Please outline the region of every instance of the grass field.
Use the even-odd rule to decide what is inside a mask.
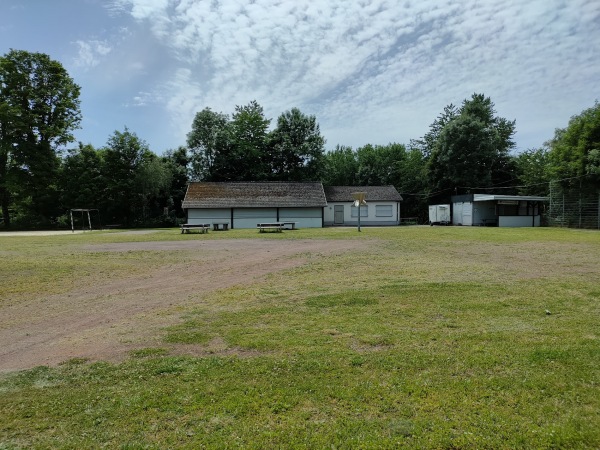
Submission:
[[[143,234],[96,232],[70,236],[0,237],[0,331],[10,325],[3,321],[2,308],[25,306],[34,298],[44,298],[40,305],[56,306],[81,286],[102,286],[112,281],[148,277],[165,268],[191,267],[200,252],[156,247],[157,242],[210,241],[211,251],[220,258],[219,245],[258,241],[262,244],[314,243],[310,251],[285,257],[297,261],[294,265],[217,289],[203,290],[202,277],[197,280],[197,294],[185,293],[186,302],[171,307],[178,319],[160,327],[148,346],[137,346],[124,361],[114,362],[72,358],[56,366],[0,373],[0,449],[25,448],[424,448],[600,448],[600,232],[578,230],[445,227],[404,227],[396,228],[342,228],[304,230],[264,235],[250,229],[200,235],[180,235],[176,229]],[[331,241],[348,241],[346,250],[330,252],[315,250]],[[126,251],[109,251],[111,245],[137,243]],[[184,355],[191,348],[196,356]]]

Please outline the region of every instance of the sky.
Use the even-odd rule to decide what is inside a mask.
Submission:
[[[45,53],[62,64],[81,89],[82,127],[75,132],[76,140],[100,149],[111,135],[126,127],[148,143],[156,154],[184,145],[195,114],[205,108],[232,115],[236,107],[257,100],[274,128],[278,115],[295,107],[317,119],[328,151],[341,144],[355,148],[368,144],[383,145],[393,142],[405,144],[424,135],[447,104],[459,105],[477,92],[492,98],[498,116],[516,121],[515,152],[539,147],[554,136],[555,129],[567,127],[569,119],[600,101],[600,0],[245,0],[0,0],[0,55],[14,49]]]

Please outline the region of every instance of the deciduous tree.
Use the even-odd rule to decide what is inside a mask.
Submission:
[[[563,180],[562,184],[566,187],[572,184],[579,185],[587,191],[594,192],[600,190],[600,103],[596,102],[594,106],[583,111],[578,115],[572,117],[567,127],[563,129],[556,129],[554,138],[545,144],[549,147],[550,171],[554,179]]]
[[[550,160],[547,148],[539,148],[537,149],[530,149],[521,153],[514,158],[520,186],[518,191],[520,195],[537,195],[544,196],[548,194],[549,188],[549,182],[551,179],[549,171],[550,167]]]
[[[30,212],[35,215],[48,215],[56,204],[56,185],[59,162],[57,152],[61,146],[73,140],[72,131],[78,127],[81,119],[79,104],[80,88],[74,82],[60,63],[51,59],[48,55],[17,50],[12,50],[0,58],[0,199],[5,226],[10,226],[10,213],[11,197],[15,195],[29,205]]]
[[[269,175],[267,147],[267,137],[270,120],[265,117],[263,109],[255,100],[244,106],[236,106],[229,129],[229,141],[223,143],[223,150],[227,149],[229,153],[226,160],[218,162],[220,166],[220,179],[227,181],[259,181],[268,179]]]
[[[61,206],[66,209],[79,208],[101,208],[105,195],[106,181],[104,177],[102,153],[94,148],[91,144],[85,145],[80,143],[78,147],[70,150],[62,162],[61,171],[61,180],[60,185],[61,189]]]
[[[223,146],[223,141],[226,137],[229,120],[227,115],[221,113],[213,112],[210,108],[206,108],[196,114],[192,124],[192,129],[187,136],[187,145],[190,152],[190,175],[192,180],[197,181],[211,181],[214,177],[214,169],[215,161],[219,156],[219,151]]]
[[[464,101],[457,114],[452,113],[453,109],[448,106],[442,120],[437,120],[432,126],[431,152],[428,162],[430,187],[435,192],[440,193],[435,200],[447,200],[450,194],[471,192],[505,185],[516,178],[514,163],[511,159],[509,152],[515,145],[512,139],[515,129],[515,122],[497,116],[491,99],[481,94],[474,94],[471,99]]]
[[[323,166],[324,149],[325,139],[320,133],[320,129],[315,116],[308,116],[304,114],[297,108],[293,108],[279,116],[276,127],[269,135],[267,158],[267,163],[270,169],[270,178],[275,180],[296,181],[317,180],[320,176]]]
[[[125,128],[123,132],[115,131],[108,141],[107,146],[103,152],[104,163],[103,167],[106,184],[106,200],[105,207],[110,221],[117,221],[129,226],[142,223],[147,216],[147,210],[151,197],[158,195],[160,191],[170,184],[170,176],[166,167],[155,154],[150,151],[146,142],[141,139],[134,133]]]
[[[356,185],[359,167],[356,152],[350,147],[337,145],[335,149],[324,154],[324,166],[322,178],[323,185],[331,186],[349,186]]]

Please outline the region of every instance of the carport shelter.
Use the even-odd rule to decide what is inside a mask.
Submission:
[[[218,223],[226,223],[229,228],[256,228],[257,223],[274,222],[295,222],[297,228],[319,228],[323,226],[323,211],[326,204],[326,200],[322,184],[318,182],[191,182],[188,187],[182,206],[186,212],[187,224]]]
[[[466,194],[464,195],[456,195],[451,197],[452,207],[452,221],[454,225],[477,226],[522,227],[539,227],[541,223],[541,206],[543,202],[547,201],[547,197],[533,196],[501,195],[475,194]]]

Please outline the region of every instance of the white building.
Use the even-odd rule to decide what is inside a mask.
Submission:
[[[295,222],[297,228],[323,227],[323,208],[327,205],[322,184],[317,182],[194,182],[189,184],[182,206],[186,213],[187,223],[192,224],[214,223],[226,224],[228,228],[256,228],[257,223],[272,222]]]
[[[452,225],[478,226],[521,227],[539,227],[541,223],[541,208],[542,202],[547,201],[547,197],[531,196],[501,195],[475,194],[451,196],[452,210]]]
[[[352,192],[362,192],[366,194],[366,205],[360,206],[361,225],[400,225],[400,202],[402,198],[393,186],[362,187],[348,186],[323,187],[321,182],[194,182],[189,184],[182,206],[186,213],[186,224],[219,224],[231,229],[236,228],[256,228],[258,223],[282,222],[293,222],[297,228],[319,228],[325,226],[352,226],[358,224],[358,208],[353,206]]]
[[[364,192],[367,204],[360,207],[360,218],[362,226],[392,226],[400,224],[400,204],[402,197],[393,186],[330,186],[324,188],[327,202],[324,213],[324,226],[354,226],[358,224],[358,218],[359,208],[352,205],[354,201],[352,194],[356,192]]]

